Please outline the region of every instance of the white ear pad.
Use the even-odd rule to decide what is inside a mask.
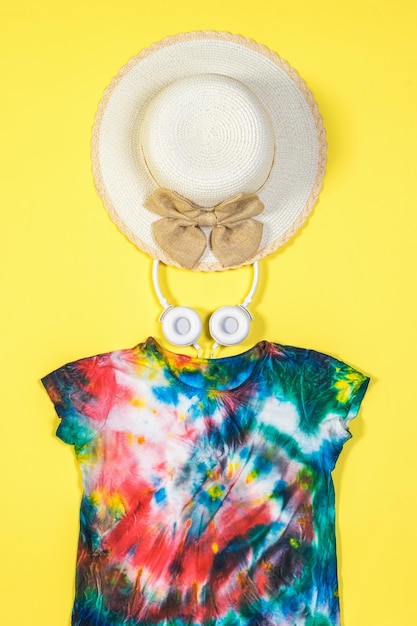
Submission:
[[[202,322],[196,311],[188,307],[182,306],[171,306],[162,313],[160,320],[162,323],[162,330],[164,335],[169,342],[175,345],[182,346],[187,346],[196,343],[202,331]]]
[[[250,328],[250,322],[252,317],[247,309],[243,305],[237,306],[223,306],[216,310],[211,316],[209,322],[210,333],[213,339],[218,343],[225,346],[229,346],[237,344],[241,342],[248,336]]]

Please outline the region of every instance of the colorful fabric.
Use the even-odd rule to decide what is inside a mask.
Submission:
[[[73,446],[84,480],[72,626],[339,626],[339,617],[334,518],[334,494],[331,472],[345,441],[351,437],[347,425],[357,413],[369,379],[342,362],[315,351],[262,342],[241,355],[216,359],[200,359],[168,352],[152,338],[134,348],[83,359],[64,366],[42,379],[61,419],[56,435]]]

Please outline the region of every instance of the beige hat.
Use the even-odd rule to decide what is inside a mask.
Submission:
[[[120,70],[105,92],[95,119],[92,150],[93,172],[97,189],[111,217],[125,235],[142,250],[169,265],[203,271],[224,270],[252,263],[280,247],[302,226],[316,201],[322,184],[326,159],[326,140],[321,116],[311,93],[294,69],[266,47],[244,37],[223,32],[197,31],[166,38],[143,50]]]

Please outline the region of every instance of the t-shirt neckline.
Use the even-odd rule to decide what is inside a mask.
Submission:
[[[258,377],[269,351],[270,343],[266,340],[261,340],[244,352],[224,357],[214,358],[206,358],[198,357],[177,353],[167,349],[160,344],[154,337],[148,337],[144,344],[145,351],[152,354],[161,363],[165,366],[165,371],[173,383],[186,390],[195,394],[210,395],[217,395],[219,396],[236,393],[252,383]],[[202,387],[198,387],[191,385],[180,378],[173,370],[171,364],[174,362],[179,363],[184,367],[188,364],[194,363],[201,366],[216,363],[233,363],[259,353],[248,376],[236,386],[230,388]]]

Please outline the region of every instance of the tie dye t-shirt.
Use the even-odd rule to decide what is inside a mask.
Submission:
[[[75,597],[72,626],[337,626],[339,622],[334,517],[334,494],[331,473],[343,445],[350,436],[347,425],[357,412],[368,383],[367,377],[343,363],[318,352],[262,341],[244,354],[219,359],[200,359],[168,352],[152,338],[134,348],[112,352],[70,363],[46,376],[42,381],[61,419],[56,435],[74,447],[83,482]]]

